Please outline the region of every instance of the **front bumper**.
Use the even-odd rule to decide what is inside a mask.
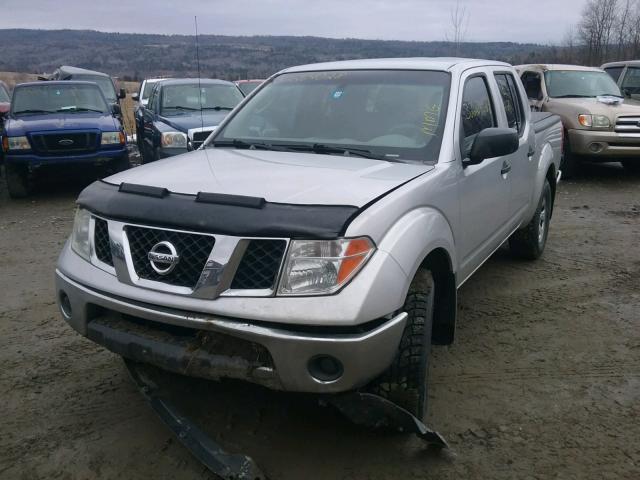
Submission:
[[[574,130],[568,130],[569,139],[572,152],[578,155],[584,155],[602,159],[603,161],[608,158],[630,158],[637,157],[640,161],[640,136],[634,136],[634,134],[622,134],[611,131],[583,130]]]
[[[407,317],[405,313],[357,329],[325,328],[300,328],[249,321],[152,305],[108,294],[83,285],[56,270],[56,288],[58,303],[64,318],[75,330],[112,351],[129,359],[147,362],[178,373],[211,379],[236,378],[279,390],[320,393],[333,393],[347,391],[364,385],[382,373],[392,362],[397,351]],[[309,370],[310,360],[322,355],[332,356],[342,364],[343,370],[339,378],[331,381],[321,381],[313,377]],[[195,331],[192,340],[184,340],[188,334],[176,334],[164,328],[168,325]],[[244,341],[244,353],[227,354],[227,346],[237,340]],[[209,333],[214,339],[212,345],[219,344],[219,349],[207,347],[203,338],[209,338]]]
[[[87,154],[70,155],[43,156],[33,153],[16,154],[10,152],[6,153],[5,162],[20,165],[25,165],[31,168],[37,168],[42,166],[72,164],[100,165],[107,164],[124,156],[128,155],[126,146],[122,148],[98,150]]]

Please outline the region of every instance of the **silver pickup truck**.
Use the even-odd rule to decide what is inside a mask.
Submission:
[[[348,61],[290,68],[272,76],[236,108],[199,150],[124,172],[91,184],[80,194],[73,232],[59,257],[56,273],[57,300],[64,319],[81,334],[124,357],[188,375],[212,379],[237,378],[285,391],[329,393],[363,390],[390,399],[421,418],[426,411],[428,370],[431,345],[449,344],[454,340],[457,289],[507,240],[515,255],[534,260],[543,253],[552,215],[562,149],[562,127],[557,116],[530,113],[522,84],[510,64],[479,60],[417,58]]]

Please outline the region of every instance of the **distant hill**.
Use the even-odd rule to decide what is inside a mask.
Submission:
[[[0,31],[0,71],[37,73],[50,72],[60,65],[73,65],[106,72],[114,76],[134,80],[157,75],[193,76],[197,74],[193,36],[108,33],[82,30],[41,30],[7,29]],[[244,37],[234,36],[203,35],[199,39],[202,76],[230,79],[263,78],[285,67],[308,63],[334,60],[381,57],[451,56],[455,50],[449,42],[419,42],[321,38],[317,37],[261,36]],[[557,54],[557,48],[542,45],[495,42],[491,43],[464,43],[461,48],[460,56],[501,60],[513,63],[532,63],[552,60]]]

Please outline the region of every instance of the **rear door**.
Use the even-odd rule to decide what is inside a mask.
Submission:
[[[493,75],[499,94],[497,103],[503,112],[504,123],[501,127],[510,128],[518,132],[519,138],[519,150],[504,158],[510,169],[511,182],[510,209],[510,223],[514,229],[529,205],[535,168],[533,160],[535,150],[529,142],[530,137],[526,119],[522,97],[517,85],[516,79],[512,72],[496,70]]]
[[[460,214],[461,222],[459,243],[460,277],[463,280],[473,273],[506,238],[510,215],[511,176],[502,172],[504,159],[499,157],[488,159],[477,165],[465,165],[464,161],[469,158],[471,147],[478,133],[487,128],[497,127],[501,121],[500,117],[502,110],[497,110],[495,101],[498,94],[495,88],[491,86],[490,71],[473,69],[463,75],[459,94],[457,132],[460,160],[464,163],[459,184],[460,188]]]

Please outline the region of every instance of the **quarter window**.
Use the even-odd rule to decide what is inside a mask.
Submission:
[[[497,74],[495,75],[506,114],[509,128],[516,129],[520,135],[524,129],[523,117],[524,119],[523,109],[513,76],[505,73],[506,74]]]
[[[477,76],[469,79],[466,83],[464,88],[461,111],[462,129],[462,140],[461,150],[464,159],[469,156],[473,142],[478,133],[488,128],[496,127],[495,116],[491,99],[485,78],[481,76]]]

